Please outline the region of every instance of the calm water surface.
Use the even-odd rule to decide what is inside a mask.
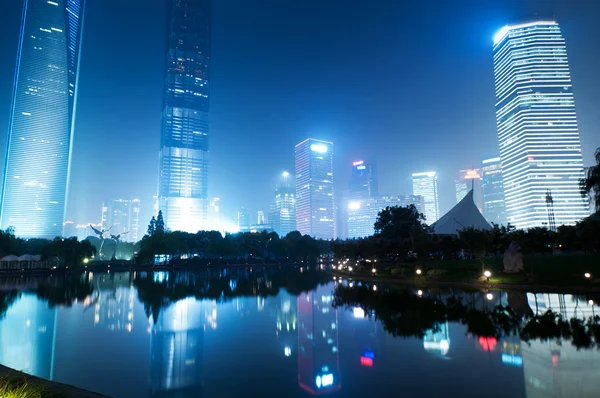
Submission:
[[[0,363],[31,374],[117,397],[276,397],[320,395],[347,397],[381,396],[428,397],[600,397],[600,353],[596,350],[577,349],[569,342],[520,341],[519,337],[476,337],[460,322],[447,322],[425,331],[422,337],[393,337],[373,313],[358,306],[333,306],[336,285],[330,277],[320,278],[321,284],[304,279],[301,273],[257,268],[232,270],[215,270],[198,273],[150,273],[84,274],[75,278],[54,277],[1,279]],[[535,312],[553,308],[567,316],[591,317],[598,309],[587,300],[568,295],[546,294],[522,294],[519,300]],[[494,305],[510,303],[513,298],[507,292],[472,292],[422,291],[422,297],[461,295],[475,308],[483,310]],[[386,287],[375,286],[379,293]]]

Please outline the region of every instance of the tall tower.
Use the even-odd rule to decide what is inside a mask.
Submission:
[[[378,197],[378,179],[377,166],[376,162],[372,161],[357,160],[357,161],[352,162],[351,176],[349,184],[349,200],[360,200]]]
[[[333,143],[310,138],[296,145],[295,150],[296,190],[296,228],[300,233],[309,235],[318,239],[333,239],[335,233],[334,222],[333,167]]]
[[[475,204],[480,211],[483,212],[482,183],[482,173],[480,169],[467,169],[458,171],[458,178],[455,182],[456,199],[456,203],[458,203],[466,196],[469,191],[473,190],[473,193]]]
[[[438,220],[439,216],[438,191],[437,182],[437,176],[435,171],[429,172],[412,173],[413,187],[413,195],[420,195],[423,199],[423,213],[426,218],[426,222],[429,226]]]
[[[195,232],[206,227],[208,212],[208,185],[209,149],[208,143],[209,123],[209,104],[211,36],[211,0],[168,0],[167,19],[168,24],[164,98],[163,103],[159,185],[159,209],[163,211],[166,227],[172,230]]]
[[[482,166],[483,182],[482,186],[483,194],[483,214],[488,222],[500,225],[506,225],[506,217],[505,202],[503,182],[501,161],[500,157],[495,157],[482,160]]]
[[[589,214],[589,202],[580,195],[579,180],[584,177],[583,163],[570,74],[565,42],[558,23],[551,21],[535,21],[504,27],[494,36],[494,67],[496,94],[496,115],[508,222],[520,229],[547,225],[546,193],[549,188],[552,192],[556,225],[572,225]]]
[[[270,220],[275,231],[280,237],[284,237],[289,233],[296,230],[296,205],[295,188],[290,180],[293,180],[289,172],[286,171],[282,173],[280,182],[277,186],[275,193],[275,201],[272,212],[270,216]]]
[[[22,19],[8,134],[8,139],[1,199],[1,228],[14,227],[16,235],[26,238],[53,238],[62,234],[66,203],[77,97],[81,39],[84,15],[84,0],[25,0]]]

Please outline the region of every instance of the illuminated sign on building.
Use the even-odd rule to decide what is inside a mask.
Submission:
[[[353,166],[360,166],[364,164],[364,161],[360,160],[362,161],[357,161],[353,162]]]
[[[312,144],[310,148],[311,150],[312,151],[320,153],[327,153],[328,151],[328,149],[326,145],[324,144]]]

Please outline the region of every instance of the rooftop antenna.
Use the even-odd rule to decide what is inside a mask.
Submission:
[[[548,188],[546,195],[546,201],[547,209],[549,224],[549,230],[553,232],[556,232],[555,218],[554,213],[553,199],[550,188],[549,190]]]

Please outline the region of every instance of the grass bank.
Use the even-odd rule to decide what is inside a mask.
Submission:
[[[373,278],[383,281],[398,282],[414,284],[437,285],[443,284],[454,285],[468,285],[484,287],[491,287],[496,286],[507,287],[511,286],[529,288],[533,287],[563,289],[567,287],[579,290],[600,290],[600,255],[569,255],[549,256],[529,256],[524,258],[524,271],[516,274],[505,273],[502,258],[492,258],[484,259],[483,266],[479,260],[443,260],[421,261],[397,264],[383,263],[362,263],[358,265],[350,261],[340,269],[335,269],[333,274],[359,278]],[[489,280],[481,280],[482,269],[491,272]],[[590,277],[586,278],[587,273]]]

